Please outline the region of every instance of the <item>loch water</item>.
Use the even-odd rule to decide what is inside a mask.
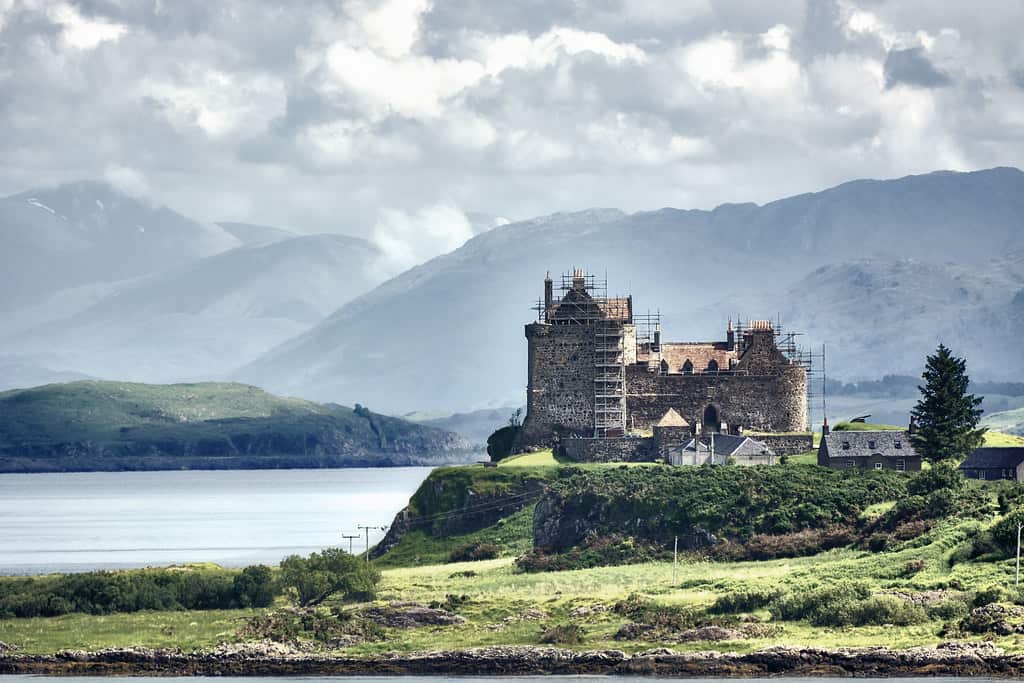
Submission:
[[[429,467],[299,470],[187,471],[30,474],[0,474],[0,574],[31,574],[164,565],[191,562],[212,562],[230,567],[258,563],[275,564],[288,554],[304,554],[329,546],[349,547],[342,534],[361,534],[352,544],[358,553],[366,543],[359,526],[387,526],[430,471]],[[381,530],[370,533],[371,545],[382,537]]]

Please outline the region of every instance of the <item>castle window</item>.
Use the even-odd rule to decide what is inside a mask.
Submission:
[[[719,368],[718,364],[716,360],[712,359],[708,364],[707,368],[707,372],[718,372]]]
[[[693,363],[688,358],[684,363],[682,367],[682,372],[685,374],[692,374],[694,368]]]

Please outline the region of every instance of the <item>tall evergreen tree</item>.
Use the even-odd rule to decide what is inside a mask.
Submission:
[[[979,407],[983,399],[968,393],[969,380],[965,360],[954,356],[948,348],[940,344],[935,354],[927,357],[926,368],[922,376],[925,384],[918,387],[922,396],[911,413],[915,423],[915,431],[911,438],[912,443],[922,457],[933,463],[964,459],[976,448],[982,445],[986,429],[978,427],[982,411]]]

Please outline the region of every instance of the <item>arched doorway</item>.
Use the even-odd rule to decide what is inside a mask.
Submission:
[[[718,409],[712,405],[708,405],[705,409],[703,415],[703,426],[705,432],[719,432],[720,430],[721,422]]]
[[[683,374],[693,374],[693,364],[689,358],[684,363],[681,370]]]
[[[719,370],[719,366],[716,360],[712,359],[708,364],[706,371],[710,373],[717,373]]]

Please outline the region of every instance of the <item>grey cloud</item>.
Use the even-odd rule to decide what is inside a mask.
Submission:
[[[928,59],[922,47],[902,49],[893,49],[889,52],[884,65],[884,71],[887,88],[891,88],[901,83],[927,88],[934,88],[948,86],[951,82],[950,77],[935,67]]]
[[[421,40],[399,87],[415,92],[451,75],[431,69],[430,57],[475,58],[468,43],[516,32],[536,38],[555,26],[604,34],[611,40],[641,46],[644,59],[611,60],[591,51],[557,52],[554,62],[483,77],[446,99],[439,115],[405,116],[382,105],[370,114],[350,85],[334,83],[314,37],[344,5],[312,1],[287,6],[263,0],[178,0],[157,4],[77,0],[80,14],[125,24],[129,30],[119,39],[82,52],[62,46],[59,27],[42,14],[19,9],[6,15],[0,37],[0,193],[68,180],[102,177],[109,166],[129,168],[143,177],[159,200],[200,219],[291,225],[305,231],[336,230],[366,235],[383,207],[410,211],[448,200],[465,209],[517,218],[596,205],[641,209],[670,205],[708,207],[725,200],[767,200],[859,176],[895,176],[943,165],[1014,164],[1024,153],[1024,142],[1012,139],[996,147],[979,134],[1022,79],[1008,71],[984,79],[984,101],[935,69],[923,54],[886,54],[878,36],[844,34],[834,2],[708,2],[662,22],[622,0],[497,3],[480,0],[435,1],[421,23]],[[783,74],[757,36],[778,23],[791,28],[797,69],[840,59],[870,76],[884,60],[889,80],[929,86],[937,114],[929,129],[892,131],[899,122],[876,91],[851,93],[841,68],[820,77],[832,90],[758,91]],[[698,82],[680,63],[684,47],[724,37],[743,46],[732,73],[723,59],[721,81]],[[996,64],[1011,64],[1009,28],[971,23],[961,39],[980,54],[998,45]],[[906,34],[943,25],[923,8],[915,16],[884,3],[869,6],[891,30]],[[330,139],[311,151],[309,140],[320,126],[339,122],[356,123],[355,155],[333,157]],[[204,105],[214,114],[244,121],[214,134],[197,124]],[[673,137],[707,145],[701,154],[674,157],[667,153]],[[917,140],[938,138],[956,156],[944,157]],[[280,94],[261,99],[260,87]],[[654,10],[675,8],[668,0]]]

